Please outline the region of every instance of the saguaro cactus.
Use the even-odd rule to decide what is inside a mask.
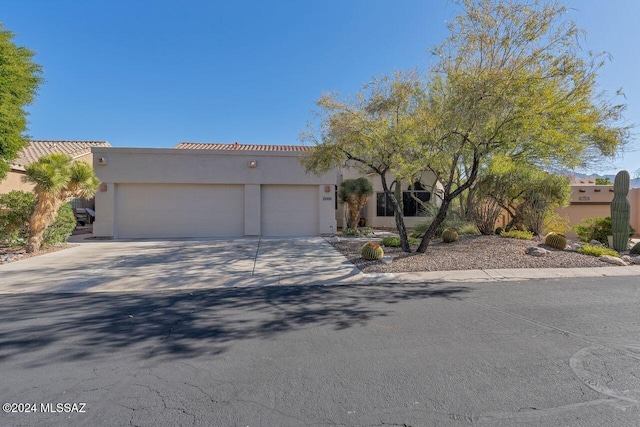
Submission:
[[[616,176],[614,182],[614,197],[611,203],[612,235],[613,237],[613,249],[619,252],[626,251],[629,239],[630,205],[627,197],[630,181],[630,175],[626,170],[622,170]]]

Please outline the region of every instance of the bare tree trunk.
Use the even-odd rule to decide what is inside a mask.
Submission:
[[[447,212],[451,199],[445,196],[444,200],[443,200],[439,210],[434,219],[426,231],[421,242],[419,248],[418,246],[417,252],[421,253],[425,253],[427,249],[430,242],[435,235],[436,231],[446,218]]]
[[[410,246],[409,246],[407,233],[402,212],[401,212],[398,201],[395,196],[390,190],[386,181],[385,173],[380,174],[383,189],[386,195],[390,200],[394,211],[394,215],[397,229],[400,237],[401,249],[405,252],[411,252]]]
[[[356,229],[358,224],[359,217],[359,211],[357,202],[355,196],[351,196],[348,204],[348,208],[349,218],[347,226],[351,229]]]

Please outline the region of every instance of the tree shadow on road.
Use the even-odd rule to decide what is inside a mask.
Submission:
[[[196,291],[145,293],[22,294],[2,296],[0,304],[0,321],[3,326],[0,336],[0,362],[12,361],[31,366],[41,366],[58,362],[70,362],[110,356],[123,350],[141,359],[159,357],[175,359],[204,355],[213,356],[222,354],[236,341],[254,339],[272,339],[282,334],[306,328],[328,327],[338,331],[365,324],[373,319],[387,316],[393,312],[393,305],[403,301],[417,301],[429,299],[457,299],[471,289],[463,286],[433,285],[424,284],[413,286],[298,286],[239,288]]]

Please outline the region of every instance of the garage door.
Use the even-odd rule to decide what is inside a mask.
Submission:
[[[119,184],[116,189],[116,226],[118,238],[193,237],[215,237],[242,236],[244,232],[244,185],[196,185],[174,184]]]
[[[318,203],[318,186],[290,185],[262,185],[261,190],[261,230],[263,236],[295,236],[318,235],[319,231],[318,226],[319,220]]]

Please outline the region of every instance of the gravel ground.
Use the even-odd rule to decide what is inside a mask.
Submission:
[[[438,239],[430,243],[425,255],[414,252],[408,254],[397,248],[384,248],[385,255],[393,257],[393,263],[387,264],[377,261],[365,261],[360,256],[360,249],[367,239],[360,239],[341,238],[340,242],[333,244],[335,248],[348,258],[352,263],[365,273],[382,273],[428,271],[516,268],[560,268],[583,267],[599,267],[612,266],[595,257],[580,254],[576,252],[556,250],[545,245],[542,239],[534,240],[520,240],[495,236],[483,236],[461,235],[458,241],[447,244]],[[532,246],[538,246],[552,251],[546,257],[538,257],[525,254],[525,249]],[[412,246],[412,251],[416,250],[417,246]],[[375,241],[381,240],[373,238],[368,240]]]

